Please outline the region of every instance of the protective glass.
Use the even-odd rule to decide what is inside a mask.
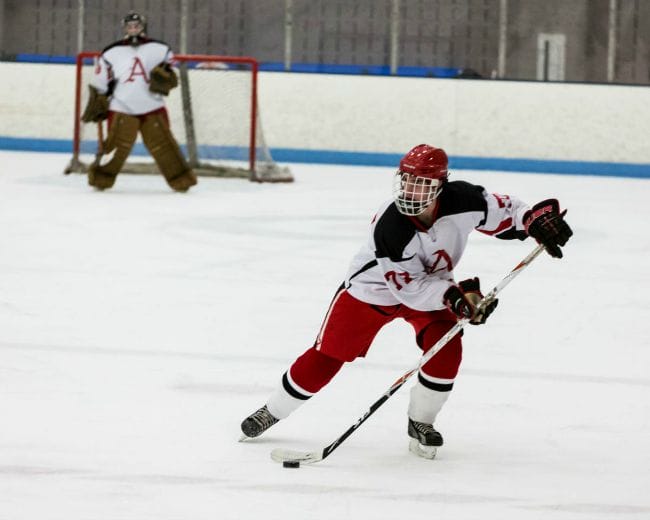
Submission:
[[[393,196],[397,207],[400,213],[409,216],[416,216],[424,212],[428,206],[432,203],[439,194],[442,188],[443,180],[416,176],[399,170],[395,174],[393,186]]]

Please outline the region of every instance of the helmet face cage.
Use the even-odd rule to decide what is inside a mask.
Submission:
[[[140,21],[129,21],[124,24],[124,31],[127,36],[137,36],[144,32],[144,27]]]
[[[397,207],[400,213],[409,216],[416,216],[424,212],[437,197],[441,192],[444,179],[436,179],[418,176],[399,170],[395,174],[393,186],[393,196]]]
[[[123,31],[125,38],[132,39],[136,39],[140,36],[144,35],[146,31],[146,18],[138,13],[131,12],[125,16],[122,21]]]

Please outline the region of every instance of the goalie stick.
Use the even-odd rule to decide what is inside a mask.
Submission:
[[[104,153],[104,140],[103,121],[100,120],[98,123],[98,143],[96,153],[95,162],[99,165],[101,159]]]
[[[322,449],[311,452],[304,452],[279,448],[272,450],[271,457],[276,462],[296,461],[305,464],[311,464],[324,460],[371,416],[396,392],[406,383],[411,376],[415,373],[450,341],[456,334],[460,332],[470,320],[462,318],[424,354],[416,367],[410,370],[397,379],[381,397],[371,405],[369,409],[360,418],[332,443]],[[477,307],[478,311],[494,300],[496,296],[544,250],[544,246],[540,244],[515,267],[482,299]]]

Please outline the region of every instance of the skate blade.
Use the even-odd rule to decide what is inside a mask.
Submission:
[[[418,456],[428,459],[434,459],[437,453],[437,446],[427,446],[420,444],[418,440],[414,439],[411,439],[409,445],[409,451],[410,451]]]

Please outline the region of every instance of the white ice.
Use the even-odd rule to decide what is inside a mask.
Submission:
[[[396,322],[381,332],[367,358],[346,366],[333,382],[297,412],[256,441],[238,444],[240,420],[262,404],[290,363],[312,343],[330,299],[347,269],[348,261],[364,240],[372,213],[390,194],[392,169],[337,166],[291,165],[297,182],[290,185],[260,185],[241,180],[204,179],[188,194],[171,193],[159,176],[121,176],[111,192],[94,192],[80,175],[62,176],[67,155],[1,152],[0,163],[0,518],[9,520],[168,519],[501,519],[650,519],[650,239],[650,180],[460,171],[452,175],[531,202],[556,195],[569,210],[568,219],[575,232],[562,261],[544,255],[502,292],[500,306],[487,325],[466,330],[464,360],[453,394],[436,423],[447,442],[432,462],[407,452],[406,413],[409,382],[324,462],[299,469],[284,469],[268,457],[272,448],[310,450],[325,447],[350,426],[398,377],[418,363],[418,352],[408,325]],[[535,246],[530,242],[505,242],[475,234],[457,271],[457,278],[478,274],[489,289]]]

